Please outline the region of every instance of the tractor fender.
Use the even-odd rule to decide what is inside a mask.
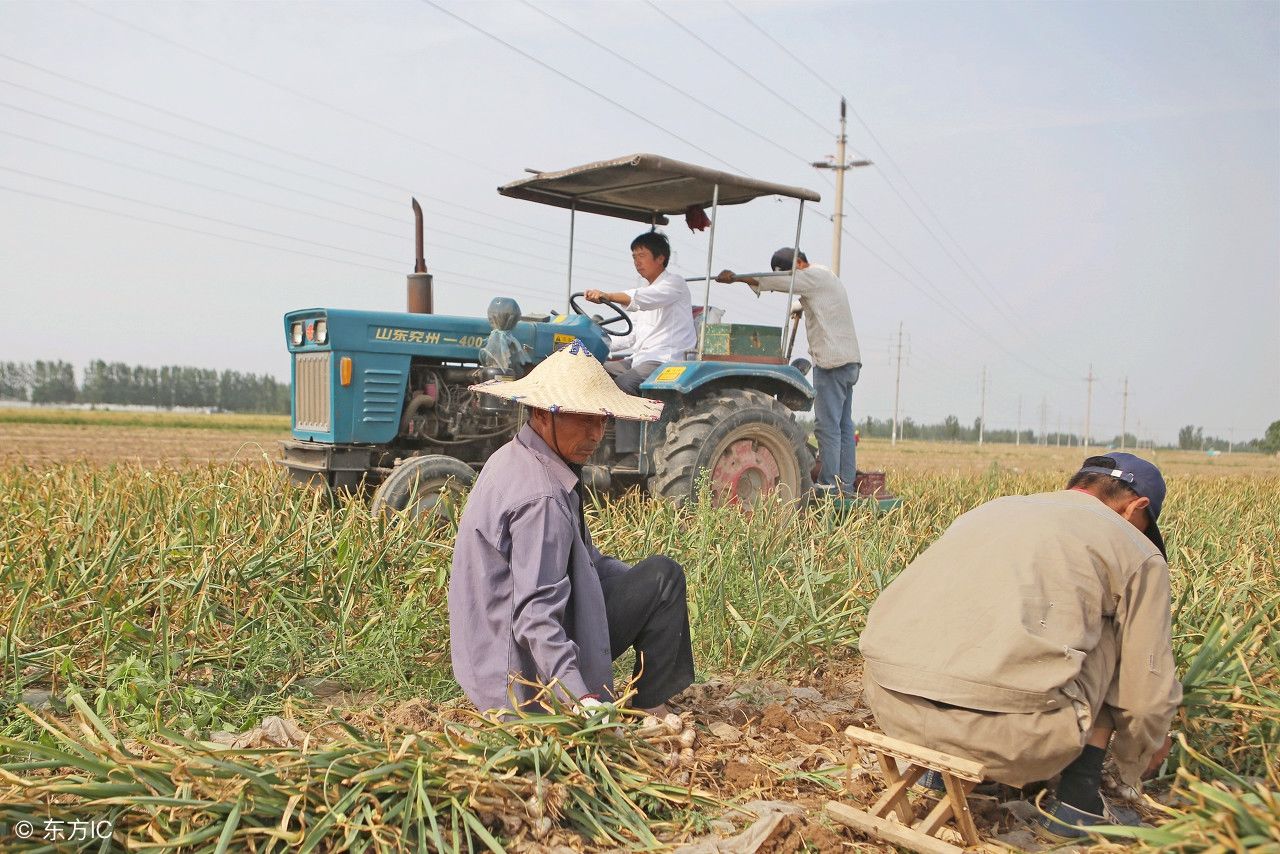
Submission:
[[[640,390],[661,397],[688,396],[709,388],[739,388],[754,389],[776,397],[792,410],[807,410],[811,408],[814,395],[813,387],[796,367],[784,364],[750,363],[715,361],[674,361],[665,363],[654,371],[640,386]]]

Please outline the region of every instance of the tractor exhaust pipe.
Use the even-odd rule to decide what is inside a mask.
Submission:
[[[424,255],[423,219],[421,207],[415,198],[411,200],[415,218],[415,259],[414,272],[407,276],[406,312],[410,313],[433,314],[433,298],[432,277],[427,271]]]

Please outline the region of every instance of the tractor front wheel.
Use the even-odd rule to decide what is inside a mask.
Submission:
[[[458,459],[442,455],[427,455],[405,459],[397,465],[375,491],[372,501],[372,510],[376,513],[407,512],[413,519],[431,523],[457,520],[463,494],[474,483],[476,475],[470,466]]]
[[[756,390],[732,389],[720,391],[700,400],[668,427],[664,443],[654,452],[655,474],[650,481],[650,492],[680,503],[697,499],[699,473],[706,472],[714,505],[752,505],[770,496],[794,502],[810,491],[812,458],[802,432],[790,411],[776,399]]]

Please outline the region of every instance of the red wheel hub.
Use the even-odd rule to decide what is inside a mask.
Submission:
[[[712,481],[711,485],[717,504],[736,503],[751,504],[765,493],[775,490],[780,485],[781,473],[777,460],[767,446],[749,438],[742,438],[730,444],[718,458],[711,473]]]

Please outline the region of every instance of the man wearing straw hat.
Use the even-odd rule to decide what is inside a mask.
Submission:
[[[450,635],[454,675],[469,698],[480,710],[547,706],[544,685],[563,703],[588,705],[615,700],[611,662],[629,648],[636,651],[634,706],[663,714],[666,701],[691,683],[694,675],[687,611],[685,575],[681,565],[664,556],[649,557],[632,566],[596,550],[584,520],[580,470],[601,442],[608,419],[657,420],[663,404],[623,393],[589,350],[578,340],[551,355],[521,380],[484,382],[471,388],[530,407],[529,422],[487,461],[473,488],[458,527],[449,588]]]
[[[1157,466],[1132,454],[1117,453],[1088,458],[1062,491],[996,499],[961,516],[883,591],[871,609],[859,644],[865,661],[864,696],[882,730],[891,736],[983,763],[988,779],[1016,787],[1062,775],[1041,823],[1056,836],[1084,836],[1084,826],[1107,823],[1099,790],[1104,756],[1110,751],[1123,783],[1137,791],[1143,777],[1159,768],[1172,744],[1166,732],[1182,697],[1171,648],[1170,577],[1158,521],[1166,487]],[[923,784],[939,789],[942,780],[929,778]]]

